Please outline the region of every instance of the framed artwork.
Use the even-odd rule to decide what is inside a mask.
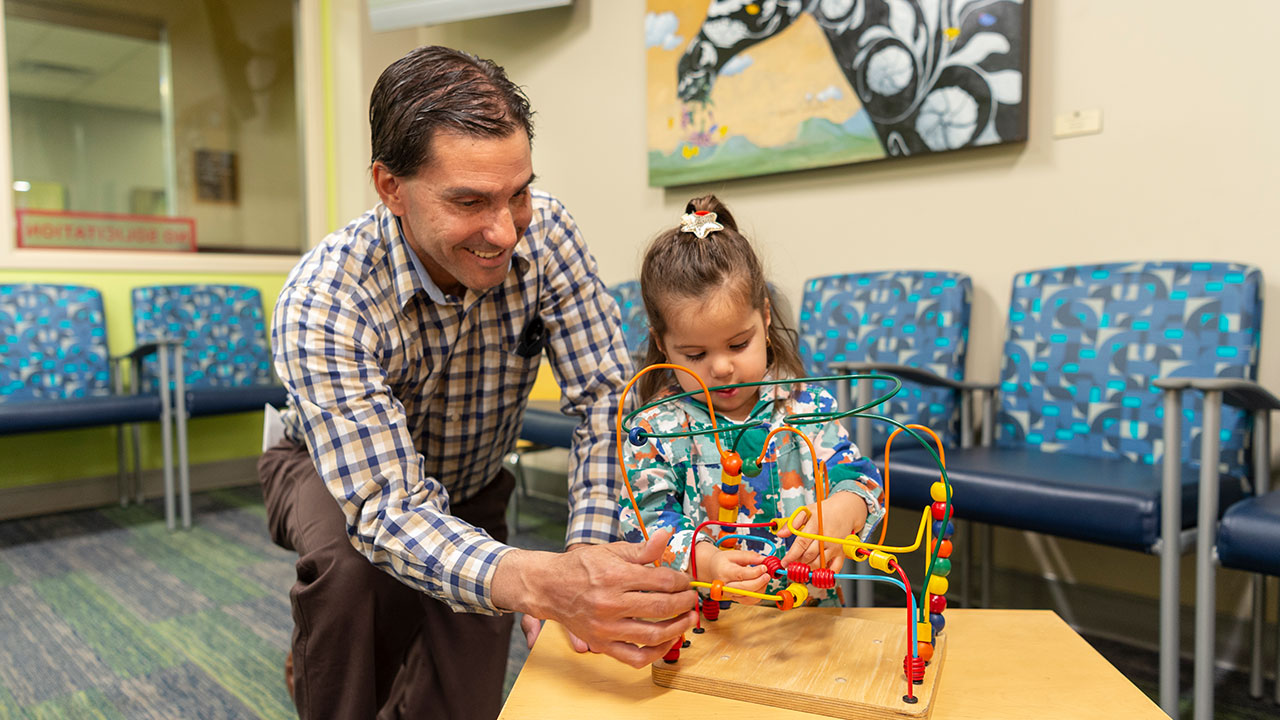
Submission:
[[[1027,85],[1030,0],[646,0],[647,112],[649,185],[667,186],[911,156],[1027,140]]]

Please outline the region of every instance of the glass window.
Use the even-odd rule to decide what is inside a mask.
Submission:
[[[14,205],[18,216],[19,245],[30,247],[81,247],[297,254],[303,247],[302,164],[295,82],[295,4],[293,0],[208,0],[204,2],[170,2],[166,0],[89,0],[77,5],[41,0],[5,0],[4,20],[7,49]]]

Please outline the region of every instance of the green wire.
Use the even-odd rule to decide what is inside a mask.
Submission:
[[[893,419],[868,412],[869,410],[889,401],[901,390],[901,379],[890,375],[869,373],[865,374],[850,374],[782,380],[769,380],[709,387],[708,391],[775,385],[787,385],[805,382],[880,380],[892,382],[894,386],[883,395],[865,404],[843,412],[822,412],[790,414],[783,418],[783,424],[795,426],[828,422],[853,416],[886,422],[906,432],[924,447],[938,467],[946,494],[944,513],[941,526],[944,531],[951,519],[952,489],[944,466],[934,448],[918,433]],[[733,452],[747,429],[758,426],[760,422],[749,422],[701,430],[664,433],[651,433],[641,430],[640,437],[665,439],[734,432],[738,433],[731,446]],[[928,621],[928,610],[925,599],[944,536],[939,533],[931,553],[917,603],[917,622]],[[622,429],[624,435],[630,435],[626,424],[648,409],[672,401],[703,394],[703,390],[699,389],[664,397],[642,406],[624,417]]]

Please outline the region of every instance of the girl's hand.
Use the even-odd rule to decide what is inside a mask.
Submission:
[[[823,519],[823,532],[824,536],[842,539],[862,529],[867,519],[867,502],[860,496],[850,491],[841,491],[822,501]],[[798,537],[783,558],[783,566],[798,562],[815,567],[824,566],[838,572],[843,565],[845,557],[842,546],[834,542],[824,542],[826,556],[818,566],[819,543],[811,538]],[[816,503],[804,507],[809,515],[799,530],[811,534],[819,534]],[[777,532],[778,537],[784,538],[793,534],[786,525]]]
[[[718,550],[711,542],[700,542],[695,548],[698,572],[698,580],[709,582],[720,580],[724,582],[725,586],[760,593],[769,582],[763,562],[762,556],[755,552],[740,550]],[[760,599],[734,593],[725,593],[725,598],[746,604],[756,604]]]

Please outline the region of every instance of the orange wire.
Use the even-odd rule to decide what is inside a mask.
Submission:
[[[713,431],[717,428],[712,399],[708,387],[696,373],[682,366],[668,363],[660,363],[648,366],[635,375],[627,384],[619,400],[616,424],[617,443],[616,448],[617,459],[632,508],[636,514],[636,520],[646,543],[650,538],[634,497],[634,492],[628,476],[624,458],[623,434],[622,430],[626,397],[636,381],[649,371],[660,369],[682,370],[696,380],[704,392]],[[711,433],[718,451],[723,457],[724,453],[717,433]],[[655,566],[660,566],[660,560],[654,562]]]
[[[783,425],[774,429],[766,436],[759,456],[756,461],[757,466],[761,465],[770,441],[775,434],[785,431],[792,432],[803,440],[809,449],[814,463],[815,485],[817,492],[816,514],[818,519],[818,536],[824,535],[823,526],[822,503],[825,498],[826,473],[825,468],[818,460],[815,449],[809,438],[793,426]],[[819,538],[819,562],[825,567],[825,551],[824,542]]]
[[[903,428],[896,428],[886,440],[884,461],[885,465],[883,501],[885,512],[881,525],[881,530],[878,544],[884,544],[889,519],[890,501],[889,489],[890,469],[890,449],[894,437],[903,432]],[[926,426],[915,424],[909,424],[904,427],[912,429],[923,430],[933,437],[937,450],[940,464],[945,468],[945,451],[938,435],[931,429]]]

